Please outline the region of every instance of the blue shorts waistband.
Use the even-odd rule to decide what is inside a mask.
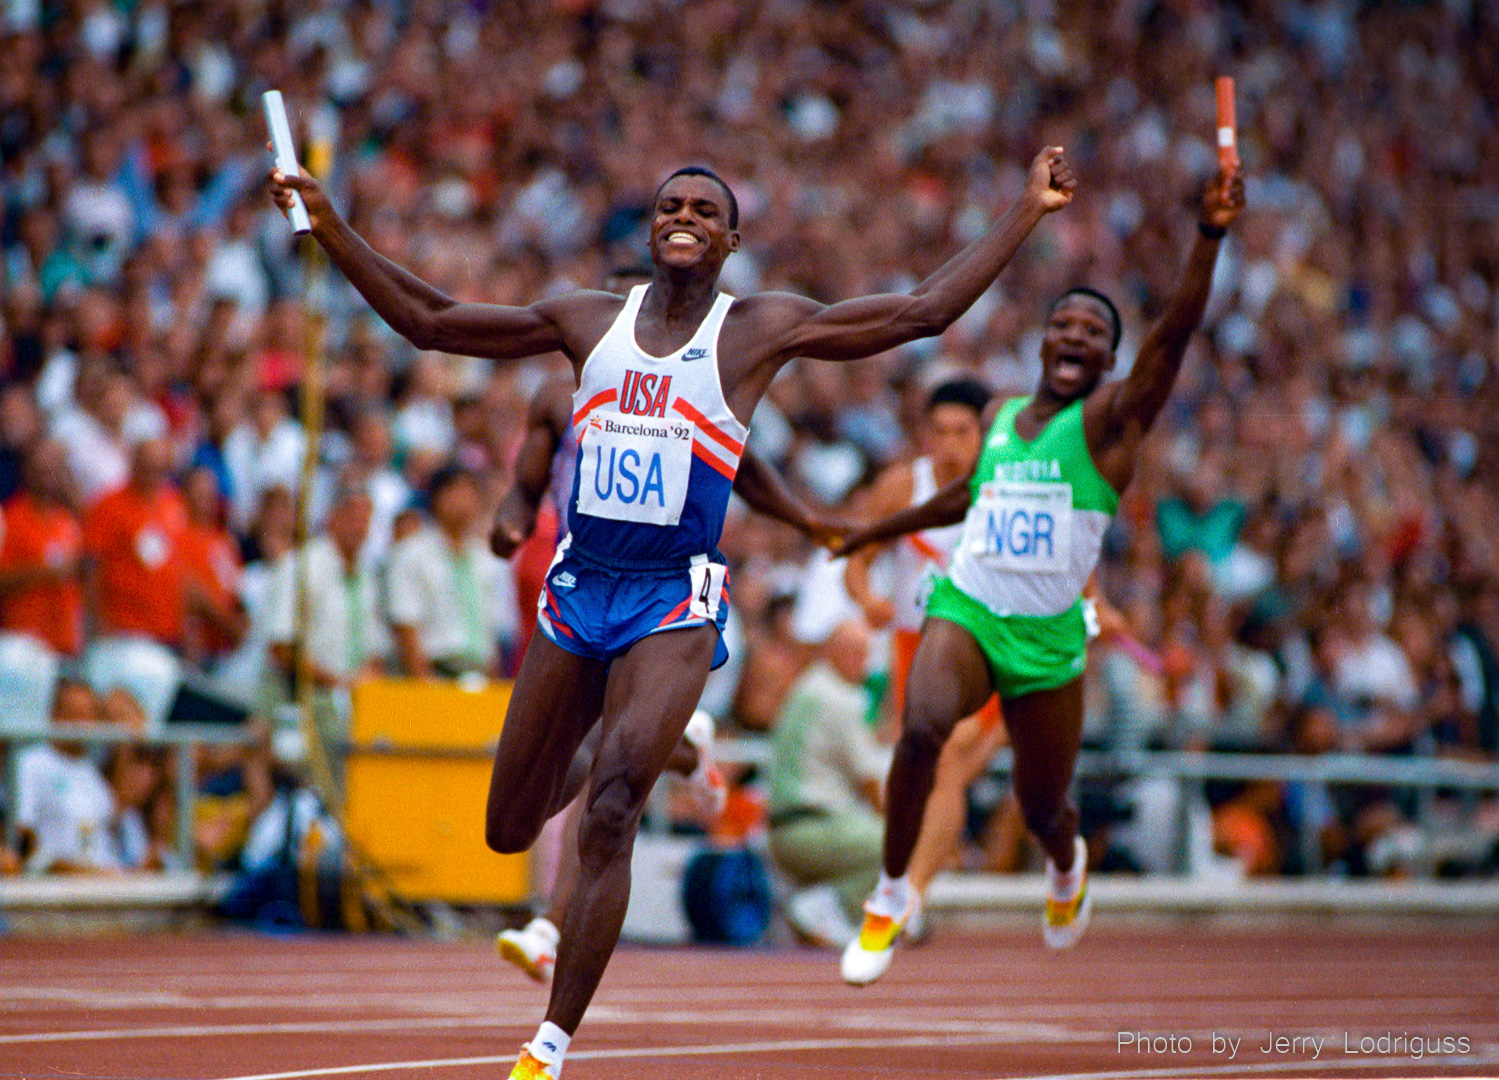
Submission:
[[[700,556],[683,556],[661,560],[620,559],[604,555],[582,548],[574,540],[565,553],[565,558],[577,558],[580,562],[613,571],[649,573],[667,573],[684,571],[690,568]],[[716,550],[705,557],[710,561],[723,562],[723,557]]]

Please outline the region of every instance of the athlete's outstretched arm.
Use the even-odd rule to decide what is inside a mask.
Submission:
[[[971,472],[940,490],[925,502],[901,510],[852,532],[833,548],[834,555],[846,555],[869,544],[879,543],[922,530],[950,525],[963,521],[971,504]]]
[[[351,283],[389,325],[419,348],[496,359],[520,359],[554,351],[571,354],[566,338],[554,317],[557,302],[544,302],[525,307],[460,303],[373,250],[336,212],[318,183],[304,171],[293,177],[276,170],[271,173],[273,199],[285,211],[290,207],[293,191],[302,194],[312,227],[312,234]]]
[[[1204,193],[1199,221],[1200,227],[1181,277],[1165,311],[1144,340],[1129,375],[1119,383],[1111,401],[1110,418],[1116,430],[1137,429],[1141,435],[1149,429],[1170,395],[1192,334],[1200,325],[1210,292],[1213,273],[1221,243],[1222,233],[1237,219],[1245,204],[1242,166],[1220,172]]]
[[[961,251],[907,295],[877,295],[847,300],[827,306],[811,305],[808,315],[794,322],[777,342],[780,357],[798,356],[828,360],[848,360],[866,357],[915,339],[942,333],[992,284],[1041,218],[1070,204],[1076,181],[1059,147],[1047,147],[1032,162],[1025,191],[988,233]]]
[[[761,515],[784,522],[819,544],[830,545],[842,532],[838,525],[821,517],[794,494],[775,470],[747,448],[741,458],[732,488],[750,508]]]

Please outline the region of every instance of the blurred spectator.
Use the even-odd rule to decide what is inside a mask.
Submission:
[[[258,389],[250,396],[248,414],[226,436],[222,445],[222,454],[230,476],[231,521],[235,529],[242,532],[247,530],[265,492],[278,486],[295,495],[300,487],[307,439],[300,424],[288,415],[286,393],[271,389]]]
[[[462,466],[448,465],[432,476],[426,492],[432,521],[415,534],[397,543],[391,551],[387,590],[390,619],[402,668],[408,676],[453,678],[470,672],[497,676],[501,637],[513,639],[517,630],[515,586],[509,565],[491,554],[480,521],[483,509],[474,476]]]
[[[102,499],[88,511],[84,526],[83,547],[91,563],[90,622],[104,636],[139,635],[170,646],[180,643],[186,606],[186,568],[183,541],[188,522],[184,502],[170,478],[170,446],[162,439],[140,443],[134,451],[129,483]]]
[[[380,591],[374,576],[358,563],[372,513],[370,496],[357,484],[343,484],[336,492],[322,534],[283,556],[274,568],[266,609],[264,634],[279,670],[289,678],[297,678],[295,647],[305,650],[305,671],[312,684],[315,722],[324,747],[334,764],[334,782],[341,785],[340,754],[350,735],[348,689],[359,680],[384,671],[391,652],[388,632],[380,613]]]
[[[26,459],[22,490],[5,503],[3,510],[4,539],[0,546],[0,631],[29,635],[61,656],[78,657],[83,644],[82,528],[77,514],[73,511],[64,450],[55,439],[42,439],[33,445]]]
[[[171,447],[165,439],[151,439],[135,445],[129,483],[101,499],[88,511],[84,521],[83,546],[86,559],[85,606],[94,635],[86,659],[87,677],[97,692],[104,693],[123,686],[141,706],[151,727],[160,724],[171,704],[181,673],[175,649],[180,646],[189,604],[196,594],[190,590],[183,541],[187,525],[185,506],[169,475]]]
[[[240,591],[242,567],[239,546],[225,524],[225,503],[218,485],[218,478],[210,467],[200,466],[189,471],[181,488],[188,521],[180,539],[191,602],[184,643],[186,656],[201,669],[215,673],[220,662],[236,648],[246,633],[246,620]]]
[[[769,802],[770,850],[777,865],[798,886],[787,902],[786,915],[803,935],[820,944],[842,946],[852,939],[862,900],[878,878],[883,848],[883,784],[889,765],[889,750],[877,743],[867,721],[872,705],[864,683],[869,653],[869,632],[862,620],[848,620],[836,626],[817,661],[793,684],[775,724]]]
[[[15,822],[19,838],[19,853],[29,873],[119,871],[123,865],[114,834],[117,803],[108,783],[87,753],[84,745],[64,738],[23,748],[16,761]],[[98,723],[99,715],[96,699],[86,683],[69,678],[58,681],[52,712],[52,722],[60,727],[80,723]]]

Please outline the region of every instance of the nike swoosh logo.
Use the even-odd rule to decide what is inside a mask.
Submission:
[[[688,350],[684,353],[682,358],[683,362],[687,362],[704,358],[708,355],[708,350],[704,348],[694,348]]]

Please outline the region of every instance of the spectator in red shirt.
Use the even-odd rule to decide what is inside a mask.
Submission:
[[[83,597],[80,581],[82,531],[77,514],[72,508],[65,448],[50,437],[35,444],[25,459],[22,489],[4,505],[4,539],[0,546],[0,630],[30,635],[63,656],[76,656],[82,647]]]
[[[245,634],[246,620],[240,596],[242,561],[237,542],[225,526],[225,504],[214,470],[205,464],[193,468],[184,479],[182,491],[188,522],[181,538],[184,566],[188,579],[188,600],[190,615],[187,624],[187,647],[190,657],[201,666],[210,666],[237,646]]]
[[[183,500],[169,478],[171,446],[164,438],[139,442],[134,451],[128,484],[101,499],[86,515],[83,540],[92,578],[88,599],[92,624],[97,634],[109,636],[143,636],[174,647],[182,638],[187,592],[187,578],[184,539],[188,520]]]

